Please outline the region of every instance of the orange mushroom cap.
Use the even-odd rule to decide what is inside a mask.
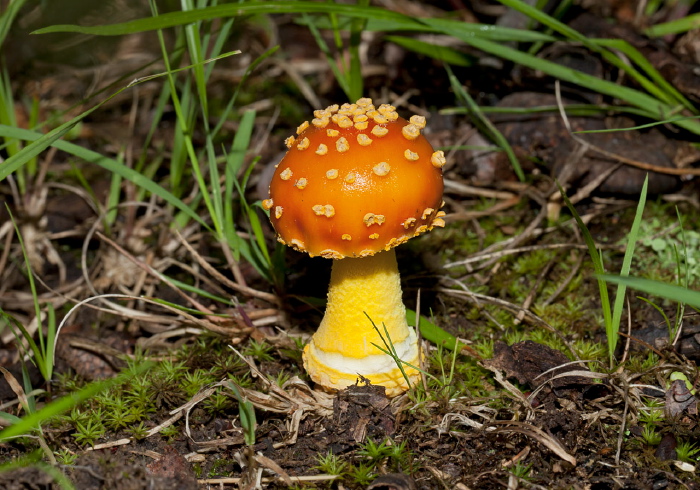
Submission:
[[[426,123],[424,117],[414,116],[408,121],[398,116],[394,107],[385,104],[377,108],[366,97],[353,104],[336,105],[315,112],[312,123],[304,122],[297,130],[297,136],[286,139],[289,150],[277,167],[270,186],[270,198],[262,203],[271,213],[270,219],[278,234],[278,240],[310,255],[336,259],[368,256],[403,243],[412,237],[444,224],[441,211],[443,186],[442,167],[446,161],[442,151],[435,151],[421,132]]]

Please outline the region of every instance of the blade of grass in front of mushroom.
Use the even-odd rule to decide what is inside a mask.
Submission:
[[[401,373],[409,389],[411,389],[412,385],[409,377],[404,370],[404,364],[426,375],[428,375],[426,371],[421,370],[419,366],[415,366],[401,359],[401,357],[397,352],[387,328],[386,324],[382,323],[383,332],[378,328],[376,324],[366,312],[363,312],[372,325],[385,347],[383,347],[375,343],[371,343],[383,353],[391,357]]]
[[[607,341],[610,366],[612,367],[614,362],[614,354],[617,342],[620,322],[626,289],[624,285],[619,285],[616,292],[614,307],[611,308],[609,295],[605,281],[600,278],[605,272],[602,256],[590,232],[561,186],[557,183],[561,196],[576,222],[583,236],[593,263],[596,275],[599,277],[598,281],[599,291],[604,320]],[[628,275],[630,269],[646,199],[648,180],[648,175],[643,185],[632,227],[628,235],[626,248],[621,271],[622,276]]]
[[[525,176],[521,166],[512,148],[506,139],[498,129],[484,116],[479,107],[457,79],[451,69],[449,65],[445,65],[451,85],[457,97],[469,110],[473,117],[475,124],[498,146],[505,152],[517,177],[521,182],[525,182]]]

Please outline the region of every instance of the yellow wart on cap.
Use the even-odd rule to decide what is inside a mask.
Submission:
[[[417,220],[413,217],[409,217],[411,218],[407,218],[402,224],[402,226],[406,229],[407,229],[415,224]]]
[[[323,205],[318,204],[311,207],[314,213],[319,216],[324,216],[329,218],[335,215],[335,211],[333,206],[329,204]]]
[[[330,249],[326,249],[326,250],[321,251],[319,255],[324,258],[333,259],[339,260],[344,258],[344,255],[334,250]]]
[[[280,178],[285,181],[290,179],[291,178],[293,174],[290,168],[289,167],[280,173]]]
[[[419,155],[409,149],[408,149],[404,151],[404,156],[407,160],[412,161],[416,161],[419,159]]]
[[[426,120],[424,116],[414,115],[410,117],[409,122],[414,125],[421,129],[425,128],[426,124]]]
[[[373,140],[370,138],[365,134],[362,133],[357,135],[357,142],[362,146],[367,146],[371,144]]]
[[[367,213],[363,218],[363,220],[364,224],[368,227],[374,224],[381,225],[385,222],[385,216],[383,215],[376,215],[372,213]]]
[[[385,176],[390,172],[391,168],[389,164],[385,162],[380,162],[380,163],[376,165],[373,167],[373,171],[376,175],[381,176]]]
[[[382,126],[377,125],[376,124],[371,131],[372,134],[377,137],[382,137],[388,133],[389,131],[387,128]]]
[[[402,134],[405,138],[409,140],[413,140],[420,136],[420,129],[414,124],[408,124],[402,128]]]
[[[434,167],[438,168],[442,168],[446,163],[446,159],[442,150],[439,150],[434,152],[431,157],[431,162]]]
[[[349,150],[350,148],[349,144],[346,138],[344,137],[340,137],[336,142],[336,148],[338,152],[343,153]]]
[[[300,240],[296,239],[292,239],[289,244],[295,249],[299,251],[305,251],[305,247],[304,243]]]
[[[329,118],[327,117],[323,117],[319,118],[312,119],[312,123],[314,127],[321,129],[326,127],[329,123]]]

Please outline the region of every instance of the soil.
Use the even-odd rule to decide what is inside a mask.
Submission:
[[[123,181],[116,220],[103,225],[113,175],[84,159],[51,148],[39,155],[38,170],[25,183],[17,176],[0,183],[0,308],[28,328],[36,329],[34,305],[20,244],[11,231],[9,211],[18,222],[43,303],[51,302],[60,319],[69,318],[58,339],[53,382],[45,384],[38,370],[28,363],[27,386],[47,390],[39,405],[73,392],[93,380],[110,379],[140,359],[181,361],[185,373],[212,369],[212,379],[190,394],[153,375],[149,415],[140,422],[149,434],[129,432],[138,423],[107,431],[90,444],[80,444],[68,419],[51,419],[42,432],[51,453],[76,456],[69,464],[50,464],[35,437],[0,442],[0,489],[61,489],[60,474],[79,489],[310,488],[433,489],[569,488],[578,489],[700,489],[697,453],[681,462],[678,448],[685,443],[700,445],[696,391],[700,350],[698,313],[666,302],[660,309],[672,320],[686,318],[675,343],[659,310],[629,294],[616,357],[627,361],[609,370],[598,289],[579,232],[559,219],[567,212],[557,194],[555,180],[566,187],[613,271],[620,271],[626,236],[642,184],[648,173],[655,238],[679,237],[674,205],[685,218],[684,230],[700,230],[697,136],[668,124],[628,131],[572,135],[576,132],[631,127],[648,121],[626,112],[572,114],[565,125],[559,112],[486,115],[511,146],[528,179],[521,183],[505,153],[490,151],[489,130],[458,110],[443,63],[385,40],[380,33],[367,31],[363,46],[366,94],[395,103],[400,112],[428,114],[428,136],[435,147],[450,148],[445,169],[447,227],[407,243],[398,252],[406,305],[465,342],[458,354],[426,342],[428,376],[424,385],[394,399],[365,381],[338,393],[321,392],[305,375],[296,338],[307,339],[321,318],[330,262],[289,251],[271,282],[249,263],[224,251],[212,233],[194,221],[174,232],[175,213]],[[134,78],[164,70],[153,32],[122,37],[28,36],[37,27],[59,23],[94,24],[148,16],[140,2],[113,0],[99,12],[89,2],[70,0],[63,11],[28,1],[3,46],[18,127],[29,127],[33,117],[50,121],[46,131],[87,109]],[[237,105],[259,111],[244,168],[258,159],[245,192],[248,203],[266,198],[267,184],[284,148],[283,141],[314,110],[344,98],[308,29],[289,16],[281,15],[241,24],[228,43],[247,54],[218,61],[207,90],[213,114],[222,111],[250,62],[278,42],[281,54],[262,63],[242,85]],[[163,80],[151,80],[110,100],[71,133],[72,143],[148,172],[163,185],[170,186],[177,119],[171,106],[151,132]],[[669,1],[651,17],[637,15],[634,1],[577,1],[562,19],[587,37],[624,39],[639,50],[675,89],[696,105],[699,43],[696,31],[649,40],[643,27],[696,12]],[[618,102],[585,87],[562,83],[559,101],[551,78],[460,44],[455,47],[475,62],[453,71],[481,107],[494,108],[595,104],[612,107]],[[494,2],[381,2],[384,7],[417,17],[449,15],[466,21],[525,28],[528,21]],[[562,41],[540,54],[554,62],[640,89],[599,55]],[[0,362],[10,379],[23,380],[16,338],[5,328]],[[644,271],[675,282],[675,268],[662,269],[650,245]],[[252,405],[257,421],[254,441],[247,440],[241,419],[243,400]],[[229,145],[239,126],[241,112],[225,124],[219,145]],[[67,316],[73,304],[100,293],[129,296],[95,301]],[[0,381],[0,401],[16,402],[19,389]],[[341,476],[333,476],[321,460],[333,456],[345,467]],[[270,251],[274,248],[274,232],[263,219],[261,226]],[[216,393],[224,393],[223,409],[212,408]],[[193,140],[204,147],[203,129],[196,129]],[[177,285],[189,283],[205,293],[199,295]],[[23,416],[16,403],[2,409]],[[267,354],[254,351],[262,342],[270,348]],[[250,232],[241,213],[239,231]],[[241,362],[228,347],[244,352]],[[647,422],[655,407],[660,419]],[[196,188],[189,174],[183,186]]]

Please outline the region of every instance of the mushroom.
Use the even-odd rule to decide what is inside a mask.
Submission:
[[[363,98],[352,104],[335,105],[314,112],[314,119],[299,126],[295,134],[285,141],[288,151],[277,167],[270,186],[270,198],[263,201],[280,242],[310,255],[334,259],[326,311],[320,326],[302,353],[304,365],[312,380],[327,390],[338,390],[353,384],[360,375],[376,385],[385,386],[388,396],[395,396],[407,390],[408,384],[395,360],[377,348],[390,340],[411,383],[418,380],[419,348],[416,333],[407,323],[394,247],[435,227],[444,227],[442,205],[444,153],[434,150],[421,131],[425,126],[425,117],[413,115],[408,121],[398,116],[395,107],[385,104],[375,108],[370,98]],[[374,329],[377,324],[382,336]]]

